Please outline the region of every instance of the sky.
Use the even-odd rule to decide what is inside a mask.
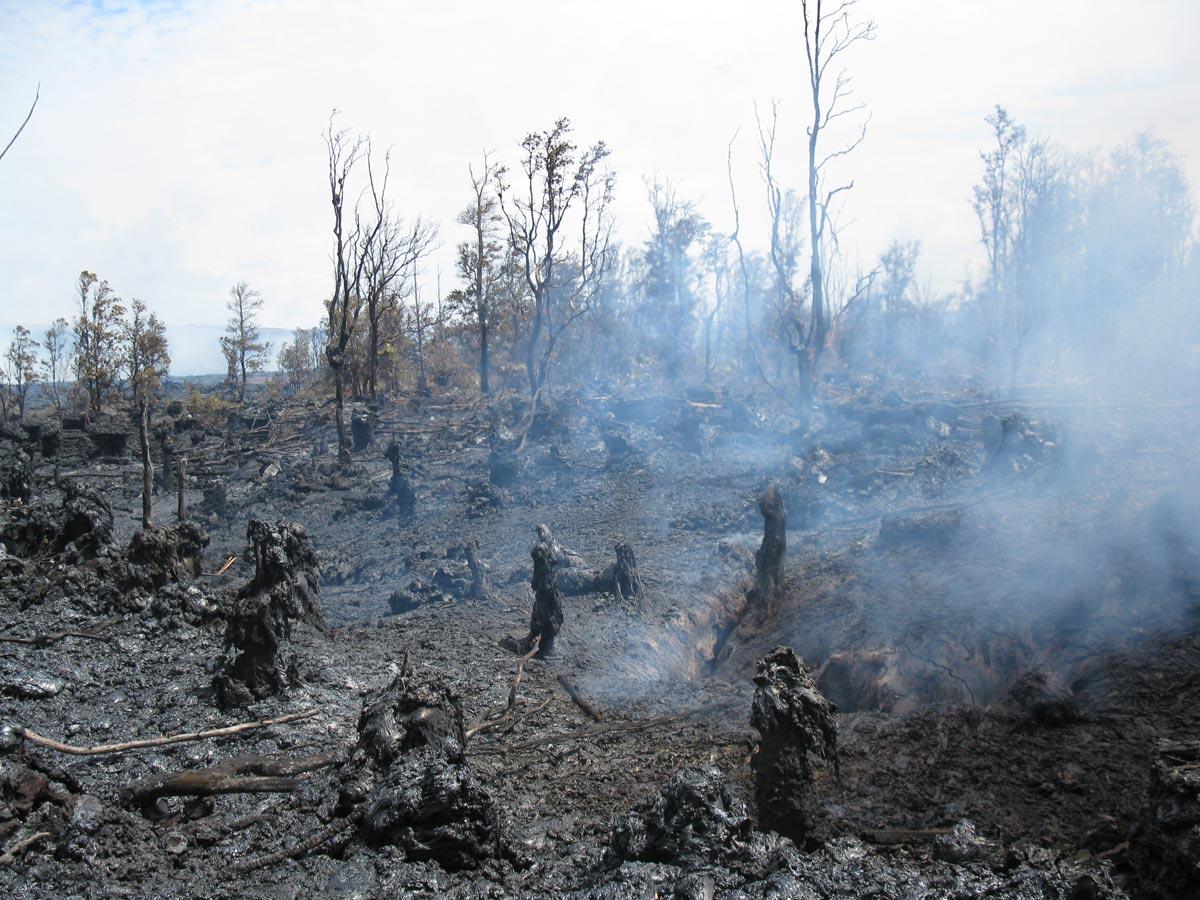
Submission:
[[[650,219],[645,178],[665,176],[722,231],[732,227],[725,154],[733,136],[734,170],[750,242],[763,239],[763,195],[755,158],[754,108],[780,102],[779,176],[798,187],[805,179],[804,123],[809,113],[799,1],[540,0],[411,2],[407,0],[174,0],[167,2],[0,0],[0,141],[7,142],[41,84],[41,101],[24,133],[0,164],[0,326],[43,324],[73,311],[73,288],[81,268],[95,271],[123,297],[142,297],[173,327],[221,324],[230,285],[245,279],[265,296],[264,324],[285,328],[315,324],[331,286],[329,201],[322,133],[335,107],[344,125],[391,149],[393,198],[400,213],[439,223],[441,247],[423,274],[428,286],[454,287],[453,247],[464,235],[453,219],[468,200],[467,168],[488,150],[515,164],[521,137],[568,115],[582,144],[602,139],[612,148],[619,236],[629,245],[646,239]],[[978,227],[968,202],[989,130],[983,119],[998,102],[1033,132],[1080,151],[1114,145],[1151,128],[1182,157],[1192,185],[1200,184],[1200,56],[1194,52],[1200,9],[1195,0],[862,0],[855,9],[878,24],[876,40],[857,46],[845,61],[856,95],[872,114],[866,141],[833,175],[855,181],[841,214],[843,250],[852,263],[870,263],[894,238],[922,240],[922,276],[936,290],[949,290],[980,269]]]

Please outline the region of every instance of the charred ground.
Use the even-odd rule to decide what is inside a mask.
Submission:
[[[14,896],[91,894],[371,896],[389,894],[644,896],[1006,895],[1097,896],[1194,890],[1193,838],[1200,814],[1191,780],[1200,683],[1195,611],[1200,581],[1187,453],[1195,411],[1156,406],[940,391],[915,383],[886,389],[867,379],[826,384],[822,406],[804,422],[761,397],[708,391],[631,397],[572,393],[541,410],[520,453],[521,400],[358,408],[352,466],[335,463],[326,408],[296,403],[212,424],[177,403],[156,424],[156,461],[187,455],[189,524],[174,525],[175,487],[163,479],[153,534],[139,534],[140,472],[124,422],[49,421],[6,432],[1,683],[6,721],[0,832],[9,851],[0,879]],[[551,548],[564,617],[553,656],[542,660],[528,642],[534,542]],[[21,731],[84,747],[312,711],[313,715],[238,735],[101,755],[63,755]],[[787,510],[786,555],[777,584],[754,571],[769,487]],[[836,749],[810,740],[819,707],[836,704]],[[797,810],[762,809],[764,761],[784,753],[767,786]],[[762,662],[779,646],[796,648],[798,670]],[[200,769],[204,790],[178,785]]]

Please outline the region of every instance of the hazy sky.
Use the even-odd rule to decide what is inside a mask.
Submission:
[[[0,0],[0,129],[6,142],[42,82],[42,101],[24,134],[0,165],[0,322],[43,322],[72,311],[72,288],[80,268],[95,270],[123,296],[142,296],[171,324],[221,322],[228,286],[244,278],[265,294],[267,324],[290,327],[314,323],[329,288],[329,210],[322,131],[335,105],[346,124],[393,148],[394,195],[402,212],[441,222],[443,287],[453,286],[452,247],[462,236],[452,219],[467,199],[466,169],[487,148],[514,162],[520,137],[567,114],[582,142],[602,138],[613,148],[621,237],[641,241],[648,223],[644,176],[669,175],[721,230],[730,226],[725,147],[739,125],[737,176],[743,207],[762,206],[753,145],[753,104],[781,100],[780,174],[797,185],[803,180],[805,93],[799,2],[468,0],[366,2],[189,0],[138,3]],[[857,181],[844,212],[847,252],[869,261],[894,237],[920,238],[925,248],[923,272],[939,288],[950,288],[978,263],[977,228],[968,201],[988,129],[982,119],[998,101],[1032,129],[1078,149],[1110,145],[1151,127],[1185,158],[1190,181],[1200,185],[1200,58],[1195,52],[1200,6],[1195,0],[862,0],[858,9],[878,22],[878,38],[848,59],[858,96],[873,111],[868,140],[843,169]]]

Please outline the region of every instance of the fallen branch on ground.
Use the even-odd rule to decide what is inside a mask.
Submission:
[[[0,635],[0,642],[5,642],[38,647],[46,646],[69,637],[74,637],[98,640],[108,640],[107,636],[100,634],[99,632],[120,621],[120,617],[114,617],[100,623],[88,630],[68,630],[26,637],[18,636]]]
[[[519,659],[508,697],[507,704],[497,712],[484,717],[467,729],[464,735],[468,739],[478,733],[488,730],[501,724],[512,711],[516,704],[517,690],[521,680],[526,662],[536,654],[540,645],[540,635],[534,637],[529,651]]]
[[[18,737],[52,750],[73,755],[100,755],[185,742],[236,735],[248,731],[317,716],[318,710],[312,709],[278,717],[200,731],[110,744],[87,746],[68,745],[51,739],[18,725],[11,726]]]
[[[238,558],[236,555],[231,555],[221,567],[216,572],[210,573],[203,573],[204,577],[218,577],[225,574]]]
[[[603,719],[603,714],[597,710],[580,693],[577,687],[569,676],[565,674],[560,674],[557,679],[571,698],[592,720],[598,722]]]
[[[277,864],[286,860],[300,857],[314,850],[321,845],[333,839],[356,825],[362,816],[362,809],[360,806],[345,819],[334,823],[319,831],[290,848],[282,849],[273,853],[235,865],[231,870],[231,874],[243,875],[261,868]]]
[[[207,768],[152,775],[139,779],[122,790],[122,797],[125,802],[144,804],[167,796],[207,796],[232,793],[287,792],[296,788],[303,780],[300,776],[333,764],[338,759],[334,753],[325,753],[297,758],[256,755],[235,757]]]
[[[0,867],[11,865],[20,853],[39,842],[52,836],[50,832],[38,832],[22,840],[13,845],[10,849],[0,856]]]

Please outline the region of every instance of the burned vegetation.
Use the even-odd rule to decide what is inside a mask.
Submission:
[[[607,145],[580,145],[567,118],[525,137],[509,167],[488,153],[471,171],[454,289],[430,296],[425,276],[437,229],[398,214],[389,157],[331,117],[324,135],[333,268],[323,321],[272,353],[258,328],[264,299],[244,281],[230,291],[224,383],[172,381],[165,325],[139,300],[125,304],[94,272],[79,275],[76,318],[56,321],[41,343],[19,327],[5,356],[0,433],[0,891],[8,896],[929,897],[1109,898],[1200,896],[1200,493],[1196,305],[1200,282],[1191,204],[1178,159],[1146,136],[1077,172],[997,107],[973,200],[988,271],[953,298],[933,299],[917,285],[918,243],[897,241],[861,276],[840,259],[836,204],[853,185],[832,175],[867,135],[840,144],[826,128],[855,116],[835,56],[876,36],[850,3],[803,3],[808,85],[818,106],[808,132],[807,195],[781,184],[775,106],[757,119],[770,245],[749,247],[728,152],[733,226],[722,235],[664,180],[649,183],[655,225],[643,246],[617,246]]]
[[[140,463],[131,441],[122,456],[50,420],[5,431],[6,456],[21,474],[4,510],[0,687],[5,699],[1,876],[13,892],[78,893],[99,873],[109,889],[264,896],[292,884],[320,893],[578,895],[674,891],[678,896],[999,893],[1018,896],[1176,895],[1192,884],[1193,839],[1200,817],[1187,795],[1196,721],[1196,509],[1149,473],[1116,486],[1065,472],[1068,434],[1088,437],[1090,471],[1101,472],[1128,449],[1105,441],[1118,418],[1098,408],[1083,418],[1033,421],[1013,405],[1009,442],[992,438],[994,399],[970,392],[882,401],[872,380],[826,384],[820,419],[800,439],[767,393],[638,397],[581,393],[546,404],[557,452],[531,437],[498,505],[476,508],[467,486],[490,477],[495,427],[521,427],[521,411],[470,402],[376,406],[381,433],[343,465],[314,458],[313,424],[302,402],[273,408],[268,428],[189,427],[186,403],[154,419],[189,455],[183,521],[176,484],[154,496],[155,526],[140,527]],[[408,460],[412,510],[374,501],[395,483],[399,457]],[[707,440],[697,453],[670,436],[682,409],[697,416]],[[637,451],[616,465],[604,437],[617,421]],[[730,426],[732,405],[757,411],[752,429]],[[1091,556],[1085,573],[1059,558],[1065,546]],[[879,430],[881,410],[898,430]]]

